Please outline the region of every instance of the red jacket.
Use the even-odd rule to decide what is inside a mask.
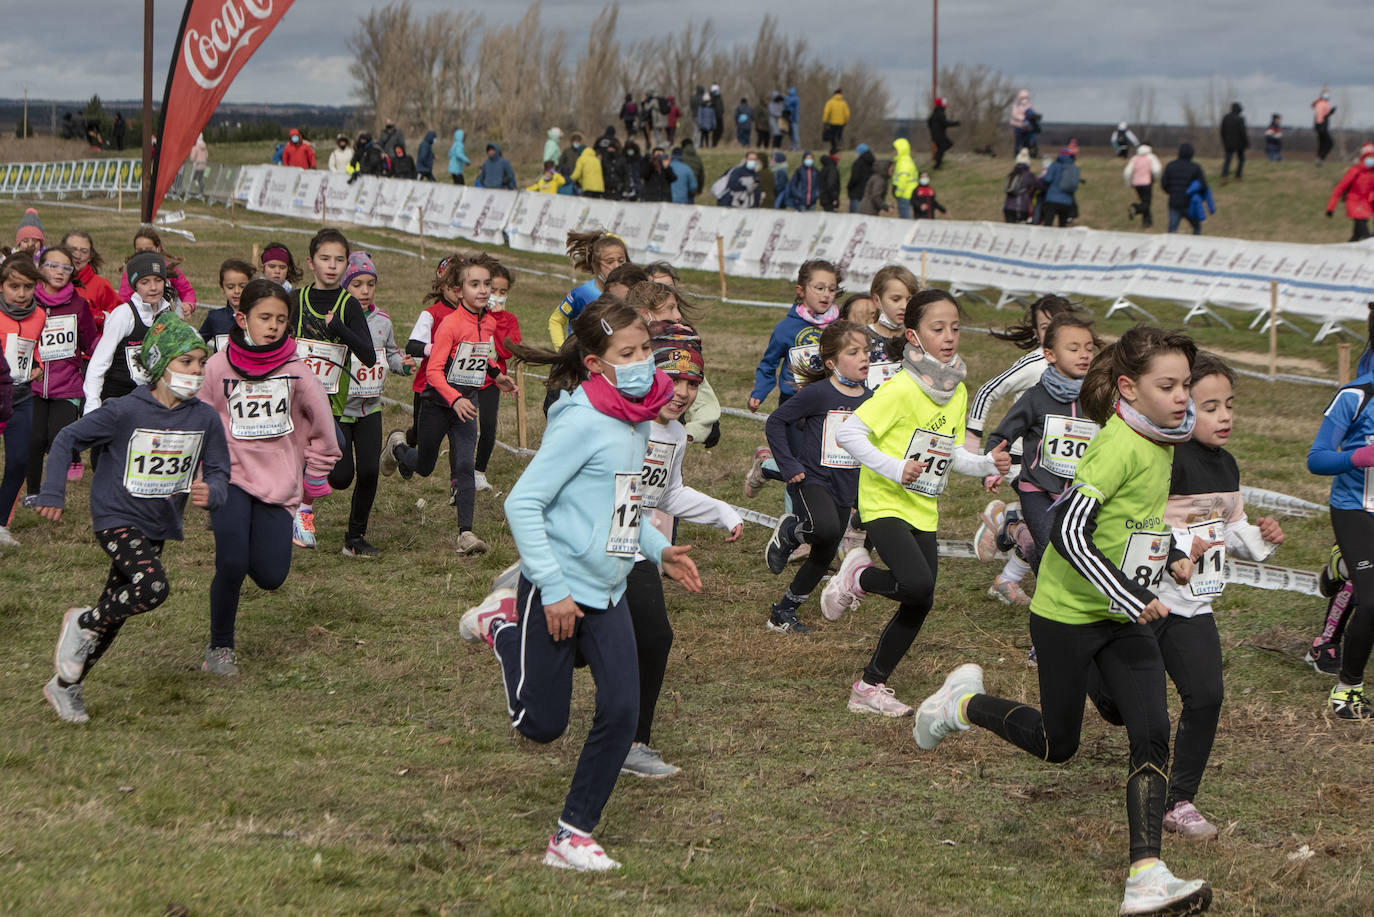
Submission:
[[[102,330],[106,315],[123,302],[116,294],[110,283],[100,275],[88,264],[73,276],[73,281],[82,297],[89,303],[98,334]]]
[[[460,344],[464,342],[484,343],[492,341],[498,325],[492,314],[485,309],[479,313],[473,313],[463,306],[459,306],[439,324],[434,335],[433,345],[426,367],[426,381],[429,389],[435,392],[445,404],[451,405],[462,396],[487,387],[493,383],[493,376],[488,372],[480,385],[473,386],[468,392],[461,392],[448,381],[447,375],[451,358],[455,356]]]
[[[505,311],[487,313],[496,320],[494,338],[496,358],[493,362],[498,366],[503,373],[507,371],[507,362],[513,353],[507,345],[508,341],[518,344],[522,342],[521,330],[517,317],[511,312]]]
[[[1369,219],[1374,213],[1374,169],[1367,168],[1360,162],[1349,168],[1334,188],[1326,208],[1328,212],[1334,211],[1339,200],[1344,197],[1347,217],[1353,220]]]
[[[313,147],[303,141],[299,145],[287,142],[283,150],[281,165],[306,169],[314,169],[316,165],[316,159]]]

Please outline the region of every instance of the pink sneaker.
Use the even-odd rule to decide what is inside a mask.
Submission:
[[[981,521],[975,533],[973,544],[975,556],[981,562],[991,562],[997,555],[996,531]]]
[[[1204,840],[1216,837],[1218,831],[1217,827],[1206,819],[1196,808],[1190,800],[1178,803],[1164,815],[1163,822],[1164,829],[1189,838]]]
[[[75,462],[69,466],[67,477],[68,481],[77,481],[81,480],[84,474],[84,468],[82,462]]]
[[[1031,605],[1031,599],[1017,581],[1005,580],[998,576],[988,591],[988,595],[1006,604],[1018,606],[1027,606]]]
[[[494,642],[491,625],[498,620],[515,623],[519,620],[516,608],[516,590],[503,587],[492,592],[479,605],[469,609],[460,617],[459,628],[460,637],[468,642],[484,641],[491,647]]]
[[[913,708],[895,699],[895,692],[884,684],[869,685],[861,680],[853,684],[847,706],[850,711],[861,713],[872,713],[895,718],[913,715]]]
[[[766,483],[763,473],[763,464],[772,458],[771,450],[765,446],[756,449],[750,468],[746,475],[744,487],[744,493],[746,497],[751,499],[757,496]]]
[[[837,573],[833,575],[822,592],[820,603],[823,616],[826,620],[837,621],[848,611],[858,608],[860,599],[864,594],[857,583],[863,570],[873,566],[872,558],[865,549],[861,547],[852,550],[845,555]]]
[[[550,837],[543,862],[547,866],[585,872],[608,871],[621,868],[621,864],[610,858],[599,844],[589,836],[572,834],[558,842],[556,833]]]

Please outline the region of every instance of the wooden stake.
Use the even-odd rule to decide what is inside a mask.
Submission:
[[[1337,343],[1338,382],[1342,387],[1351,381],[1351,343]]]
[[[1271,281],[1271,300],[1269,318],[1269,374],[1271,381],[1277,376],[1277,352],[1279,281]]]
[[[527,435],[525,397],[525,378],[522,363],[517,363],[515,370],[515,379],[518,390],[516,394],[517,429],[517,443],[520,448],[527,448]]]
[[[117,211],[122,213],[122,186],[117,189]]]
[[[921,254],[921,266],[920,281],[923,288],[926,286],[927,269],[927,253],[923,250]]]
[[[255,267],[259,267],[259,259],[260,251],[258,243],[254,243],[252,246],[252,252],[250,264]]]
[[[423,219],[424,221],[424,212],[423,207],[417,207],[420,254],[422,261],[425,259],[425,241]]]
[[[235,221],[236,199],[231,191],[229,206],[229,214],[231,227],[235,227]]]
[[[721,290],[721,297],[723,301],[727,296],[727,283],[725,269],[724,258],[723,237],[717,233],[716,240]]]

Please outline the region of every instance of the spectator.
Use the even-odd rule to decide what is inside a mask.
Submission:
[[[561,149],[560,144],[562,134],[561,129],[557,127],[552,127],[547,131],[546,139],[543,150],[543,159],[548,160],[559,160]]]
[[[821,156],[821,164],[819,178],[820,185],[819,202],[821,209],[827,212],[838,212],[840,199],[840,177],[837,157],[832,154],[826,154]]]
[[[464,171],[470,160],[465,151],[464,129],[455,129],[452,144],[449,150],[448,161],[448,170],[454,185],[465,185]],[[547,154],[547,144],[545,159],[553,158]]]
[[[731,169],[712,186],[712,192],[716,197],[719,206],[742,208],[753,208],[759,206],[762,194],[758,176],[760,165],[757,153],[751,151],[746,154],[743,161]]]
[[[634,102],[632,94],[626,92],[619,114],[620,119],[625,126],[627,137],[633,137],[638,119],[638,108]]]
[[[415,158],[416,177],[421,180],[434,181],[433,171],[435,158],[433,149],[433,145],[437,135],[434,130],[427,131],[418,148]]]
[[[1202,180],[1194,180],[1188,188],[1189,202],[1189,210],[1188,215],[1195,228],[1194,234],[1201,234],[1200,227],[1209,212],[1214,214],[1217,210],[1210,190]]]
[[[681,145],[683,161],[691,168],[696,178],[698,189],[704,188],[704,165],[690,138],[683,140]]]
[[[548,159],[543,164],[543,170],[539,179],[532,185],[525,189],[530,192],[556,194],[566,181],[557,170],[555,161]]]
[[[1236,102],[1231,105],[1230,112],[1221,119],[1220,134],[1225,154],[1221,176],[1223,180],[1227,179],[1233,155],[1237,162],[1235,177],[1238,181],[1242,179],[1245,160],[1245,152],[1249,144],[1245,121],[1242,112],[1242,105]]]
[[[577,161],[584,147],[582,134],[575,132],[570,137],[569,146],[563,150],[558,160],[558,170],[566,179],[570,180]]]
[[[913,195],[913,215],[915,219],[935,219],[937,210],[940,213],[948,213],[947,209],[937,201],[929,174],[922,174],[919,179],[917,188]]]
[[[662,111],[663,117],[663,131],[661,135],[657,134],[664,142],[660,145],[669,146],[675,141],[678,126],[681,119],[682,113],[673,96],[669,96],[666,100],[661,102],[661,106],[665,106]]]
[[[1160,178],[1163,166],[1148,144],[1139,144],[1135,154],[1128,162],[1123,170],[1123,179],[1127,185],[1135,190],[1138,200],[1128,207],[1128,220],[1139,214],[1142,218],[1142,228],[1147,229],[1152,228],[1152,190],[1154,181]]]
[[[192,167],[191,184],[195,186],[195,193],[203,198],[205,193],[204,184],[205,176],[208,166],[208,149],[202,132],[198,134],[189,156]]]
[[[1033,135],[1032,130],[1033,126],[1028,116],[1032,111],[1029,90],[1023,89],[1018,92],[1012,105],[1009,121],[1014,133],[1014,156],[1023,148],[1030,147]]]
[[[391,169],[391,176],[400,179],[416,180],[418,172],[415,160],[408,154],[403,146],[398,144],[392,148]]]
[[[1075,196],[1081,174],[1072,154],[1068,148],[1063,148],[1043,176],[1044,196],[1041,207],[1041,224],[1048,227],[1054,225],[1057,218],[1060,228],[1071,224],[1076,203]]]
[[[742,98],[735,111],[736,131],[737,142],[743,147],[748,145],[754,121],[754,110],[748,103],[747,98]]]
[[[838,152],[842,145],[844,129],[851,117],[850,109],[842,94],[842,89],[837,88],[831,98],[825,103],[822,114],[823,128],[822,141],[830,143],[830,154]]]
[[[658,106],[658,101],[651,91],[646,91],[644,97],[638,104],[639,118],[639,129],[642,133],[646,147],[652,148],[651,128],[652,124],[652,110]]]
[[[887,188],[891,185],[894,167],[892,162],[884,160],[876,163],[867,181],[857,212],[864,215],[874,216],[891,212],[891,206],[886,201]]]
[[[661,147],[654,147],[642,166],[643,200],[647,202],[666,202],[670,200],[671,190],[675,180],[675,172],[670,163],[669,157]]]
[[[1374,143],[1364,143],[1354,165],[1349,168],[1334,188],[1326,208],[1326,217],[1332,217],[1338,201],[1344,198],[1347,217],[1351,219],[1353,224],[1352,236],[1348,241],[1357,242],[1370,237],[1369,221],[1374,208]]]
[[[786,155],[781,152],[773,152],[772,157],[771,173],[773,178],[774,196],[774,209],[782,209],[788,207],[789,181],[789,175],[786,162]]]
[[[1283,160],[1282,153],[1282,133],[1281,116],[1278,112],[1271,115],[1271,121],[1265,131],[1265,142],[1267,158],[1271,161],[1278,162]]]
[[[771,149],[781,149],[783,135],[789,132],[785,105],[782,94],[775,91],[767,106],[769,122],[770,139]]]
[[[314,169],[316,164],[315,154],[312,146],[304,141],[303,135],[299,129],[291,129],[287,146],[283,149],[281,164],[288,167],[295,167],[305,169]]]
[[[1180,145],[1177,158],[1164,168],[1160,181],[1162,191],[1168,195],[1168,233],[1176,231],[1181,220],[1187,219],[1193,227],[1193,234],[1201,235],[1201,221],[1195,221],[1190,213],[1190,198],[1194,192],[1189,189],[1200,183],[1202,190],[1206,190],[1205,174],[1200,166],[1193,161],[1194,151],[1192,144],[1184,142]]]
[[[849,212],[854,213],[859,212],[859,207],[864,195],[868,179],[873,173],[875,162],[874,156],[865,143],[859,143],[856,148],[857,156],[852,165],[849,179],[846,188],[849,200]]]
[[[1034,195],[1040,188],[1040,182],[1030,169],[1030,149],[1023,148],[1016,154],[1015,163],[1004,184],[1004,202],[1003,209],[1005,223],[1024,223],[1029,221],[1032,210],[1031,202]]]
[[[1318,138],[1318,142],[1315,161],[1317,165],[1323,165],[1333,146],[1333,141],[1329,130],[1330,120],[1336,109],[1330,102],[1330,93],[1327,87],[1323,86],[1318,97],[1312,104],[1314,115],[1314,129]]]
[[[897,203],[898,216],[902,219],[910,219],[912,215],[911,206],[911,197],[917,185],[917,170],[910,152],[910,142],[905,138],[898,138],[893,143],[896,156],[892,174],[893,193]]]
[[[692,203],[700,187],[698,180],[692,169],[683,159],[683,149],[675,147],[672,151],[669,165],[672,174],[671,195],[671,202],[685,204]]]
[[[590,147],[583,147],[576,160],[573,171],[570,177],[572,182],[578,186],[580,195],[592,198],[600,198],[604,196],[605,186],[601,162],[594,148]]]
[[[753,110],[755,143],[760,149],[769,149],[772,131],[772,120],[769,109],[770,96],[765,96],[760,105]]]
[[[114,117],[112,133],[116,150],[123,151],[125,139],[127,132],[127,123],[121,113],[117,112]]]
[[[710,97],[715,116],[715,126],[712,131],[711,142],[712,147],[718,146],[722,135],[724,123],[724,103],[719,85],[713,83],[710,89]]]
[[[612,137],[606,145],[598,153],[601,163],[606,198],[618,200],[624,199],[629,183],[625,158],[622,153],[619,138]]]
[[[947,104],[945,98],[937,97],[934,101],[933,110],[927,121],[928,128],[934,150],[934,156],[933,169],[940,169],[944,156],[953,145],[947,134],[947,128],[959,126],[959,122],[949,120],[947,116]]]
[[[278,142],[275,146],[271,159],[272,164],[277,165],[281,165],[285,148],[285,143]]]
[[[486,148],[487,157],[480,169],[475,183],[476,187],[491,188],[500,188],[515,190],[516,186],[516,180],[514,172],[510,164],[501,154],[499,146],[494,143],[487,143]]]
[[[810,211],[815,205],[819,197],[820,190],[819,175],[812,152],[808,150],[804,152],[801,166],[794,172],[788,184],[787,203],[791,209],[799,211]]]
[[[406,143],[403,132],[396,126],[392,118],[387,118],[384,124],[384,129],[380,134],[377,141],[382,150],[391,151],[398,145],[404,147]]]
[[[1110,143],[1116,156],[1123,158],[1127,158],[1131,155],[1131,151],[1139,145],[1138,139],[1128,127],[1127,122],[1121,121],[1112,133],[1110,139]]]
[[[712,137],[716,124],[716,113],[710,94],[703,90],[699,98],[695,112],[695,118],[698,129],[698,146],[705,148],[710,146]]]
[[[624,144],[623,155],[628,185],[624,194],[626,200],[638,201],[643,199],[643,173],[644,161],[637,143],[631,139]]]
[[[785,103],[786,114],[788,119],[790,143],[788,151],[800,151],[801,147],[799,136],[800,106],[799,96],[795,87],[789,87]]]
[[[328,164],[328,169],[331,173],[348,175],[353,154],[347,135],[341,133],[336,136],[336,149],[331,152]]]
[[[383,174],[385,167],[384,157],[379,146],[373,142],[369,134],[360,133],[354,147],[354,153],[351,165],[352,174],[349,179],[350,184],[361,175],[369,175],[378,176]]]

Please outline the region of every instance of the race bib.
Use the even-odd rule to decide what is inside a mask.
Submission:
[[[1100,426],[1089,420],[1062,415],[1045,414],[1041,453],[1041,463],[1049,472],[1066,479],[1073,479],[1077,465],[1084,455],[1089,444],[1100,430]]]
[[[922,469],[916,480],[903,486],[908,490],[930,496],[937,496],[945,489],[947,475],[952,462],[954,437],[918,428],[912,438],[906,451],[905,460],[916,462]]]
[[[4,349],[5,359],[10,368],[14,385],[18,385],[29,381],[33,366],[33,359],[36,342],[31,339],[21,338],[16,334],[12,334],[7,337]]]
[[[213,337],[213,346],[215,352],[221,352],[227,349],[229,338],[229,334],[218,334]]]
[[[202,447],[203,432],[194,432],[136,429],[130,437],[123,485],[130,495],[140,498],[160,498],[189,492]]]
[[[39,357],[44,363],[72,358],[77,355],[77,316],[69,314],[48,317],[42,330],[38,346]]]
[[[347,352],[347,348],[345,344],[306,339],[297,339],[296,356],[308,367],[321,383],[326,394],[332,395],[337,394]]]
[[[1188,532],[1208,547],[1195,564],[1188,588],[1194,598],[1207,599],[1221,594],[1225,586],[1224,570],[1226,563],[1224,522],[1218,518],[1188,526]]]
[[[789,351],[789,364],[794,373],[803,370],[810,369],[816,371],[822,370],[822,364],[820,360],[818,344],[791,347]]]
[[[1171,539],[1167,532],[1135,532],[1128,537],[1120,567],[1125,576],[1136,585],[1153,591],[1157,590],[1165,571]],[[1119,614],[1127,614],[1127,609],[1112,601],[1111,610]]]
[[[489,342],[478,342],[464,341],[459,343],[446,376],[448,382],[456,388],[469,388],[482,386],[486,381],[489,361],[493,345]]]
[[[355,355],[350,359],[351,371],[350,395],[362,398],[372,398],[381,396],[387,371],[387,365],[384,350],[376,349],[376,362],[370,367],[363,365]]]
[[[284,376],[258,381],[241,381],[228,398],[231,437],[241,440],[252,440],[278,437],[291,432],[294,428],[291,411],[291,395],[289,379]]]
[[[642,504],[645,510],[653,509],[658,506],[669,479],[672,462],[677,444],[649,441],[641,476],[641,484]]]
[[[142,346],[141,342],[125,346],[124,351],[126,366],[132,381],[137,385],[143,385],[151,382],[151,376],[144,370],[139,359]]]
[[[633,472],[616,472],[615,477],[614,502],[610,530],[606,550],[609,555],[631,558],[638,554],[643,508],[641,474]]]
[[[898,373],[902,368],[900,363],[888,362],[880,362],[876,363],[870,363],[868,372],[867,385],[869,389],[874,390]]]
[[[821,467],[843,469],[859,467],[860,463],[845,449],[838,444],[837,439],[838,428],[853,414],[849,411],[832,410],[827,413],[823,429],[821,460]]]

